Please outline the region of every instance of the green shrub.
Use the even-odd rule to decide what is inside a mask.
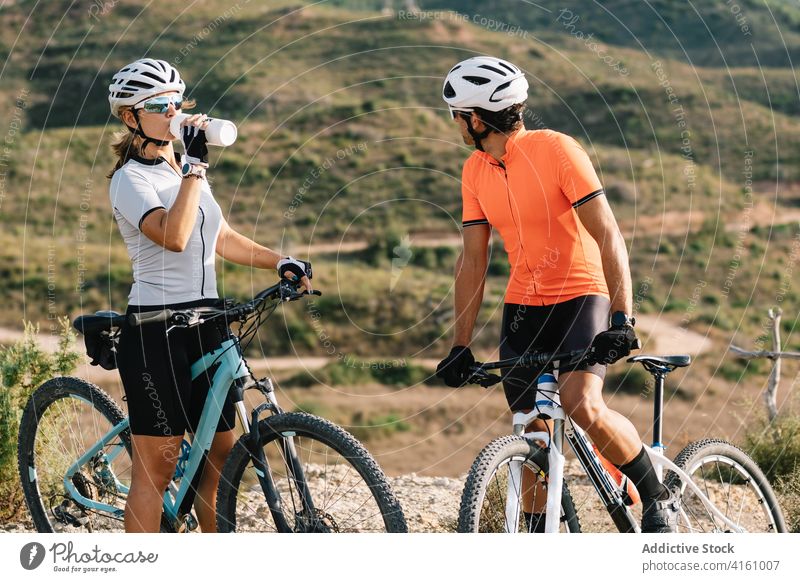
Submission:
[[[291,387],[309,387],[318,384],[322,384],[330,386],[336,386],[347,385],[351,386],[369,384],[372,380],[372,376],[369,369],[364,369],[359,365],[355,365],[351,362],[336,361],[328,364],[318,370],[305,370],[284,381],[284,385]]]
[[[776,485],[776,489],[778,496],[780,505],[783,512],[790,532],[795,533],[800,533],[800,468],[796,468],[790,475],[779,478]]]
[[[407,422],[403,421],[398,413],[392,412],[376,416],[366,417],[361,411],[357,411],[352,416],[350,421],[349,431],[358,439],[362,441],[367,441],[379,437],[386,437],[398,432],[406,432],[411,430],[411,425]]]
[[[419,365],[407,363],[403,360],[383,361],[362,361],[349,358],[343,361],[332,362],[315,371],[303,371],[283,382],[288,387],[308,387],[318,384],[322,384],[330,386],[354,386],[375,383],[391,386],[400,386],[405,387],[420,384],[438,385],[439,381],[429,369]]]
[[[763,373],[765,365],[762,360],[747,360],[738,358],[736,359],[726,359],[718,369],[717,373],[723,377],[726,381],[734,383],[739,383],[746,377]]]
[[[0,522],[18,518],[23,508],[22,494],[18,479],[16,464],[17,439],[21,412],[32,392],[46,380],[56,375],[66,375],[72,372],[82,355],[74,350],[75,337],[67,317],[59,319],[61,329],[58,347],[55,353],[48,353],[39,346],[37,338],[39,329],[30,322],[25,322],[23,338],[11,346],[0,349]]]
[[[800,470],[800,416],[780,415],[771,422],[763,420],[747,433],[745,437],[743,448],[756,462],[773,485]]]
[[[637,365],[620,372],[613,373],[606,376],[604,383],[604,390],[611,393],[622,393],[636,395],[646,395],[652,392],[652,387],[653,383],[651,375],[642,368]]]

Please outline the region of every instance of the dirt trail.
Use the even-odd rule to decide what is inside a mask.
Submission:
[[[680,236],[700,230],[709,214],[702,211],[682,211],[674,210],[655,215],[642,215],[633,220],[620,220],[620,228],[626,239],[635,236]],[[744,211],[730,220],[723,220],[725,232],[734,232],[759,226],[780,225],[800,222],[800,208],[788,207],[779,207],[766,203],[758,203],[749,211]],[[344,254],[361,251],[368,247],[369,241],[330,241],[311,244],[303,249],[310,254]],[[437,233],[419,233],[410,235],[411,247],[432,248],[443,246],[460,247],[462,238],[457,235],[442,236]],[[501,243],[499,237],[495,235],[495,243]]]

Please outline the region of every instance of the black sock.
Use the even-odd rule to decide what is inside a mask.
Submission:
[[[659,481],[651,461],[643,446],[638,455],[629,463],[622,465],[614,465],[634,483],[643,501],[648,500],[657,500],[666,497],[667,493],[666,487]]]
[[[527,532],[534,533],[545,533],[546,513],[533,513],[523,512]]]

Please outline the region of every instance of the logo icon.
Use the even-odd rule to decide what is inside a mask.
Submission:
[[[391,261],[391,269],[390,292],[393,292],[397,284],[404,269],[408,264],[413,256],[411,245],[410,236],[406,233],[392,250],[394,255]]]
[[[20,562],[23,568],[27,570],[33,570],[40,566],[45,557],[45,549],[43,545],[37,542],[30,542],[23,546],[20,552]]]

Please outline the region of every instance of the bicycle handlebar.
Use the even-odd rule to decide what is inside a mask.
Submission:
[[[322,292],[315,290],[309,292],[304,289],[301,293],[297,290],[301,283],[283,279],[277,283],[259,292],[252,300],[225,308],[205,307],[199,307],[182,310],[167,309],[155,311],[129,314],[128,321],[131,326],[140,326],[145,324],[169,321],[172,325],[189,327],[201,323],[203,315],[218,316],[224,315],[233,320],[238,320],[255,312],[259,305],[267,300],[274,299],[282,301],[293,301],[308,295],[322,296]]]
[[[494,374],[490,374],[488,370],[522,367],[520,368],[542,367],[541,374],[556,369],[554,362],[558,361],[560,365],[564,363],[577,364],[589,359],[594,353],[594,348],[590,346],[588,348],[563,352],[541,352],[527,353],[522,356],[491,362],[482,363],[478,362],[471,367],[471,375],[467,382],[480,385],[484,387],[490,387],[502,381],[504,377]]]

